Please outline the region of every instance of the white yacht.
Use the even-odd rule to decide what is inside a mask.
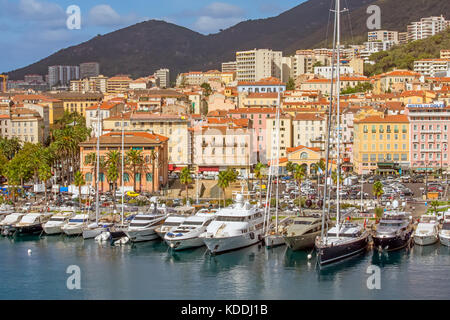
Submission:
[[[444,215],[444,219],[442,227],[439,233],[440,244],[450,247],[450,212],[446,212]]]
[[[24,213],[12,213],[5,217],[0,223],[0,227],[2,235],[8,235],[12,226],[20,221],[24,215]]]
[[[236,197],[235,203],[228,207],[221,209],[217,212],[217,218],[207,227],[206,231],[202,236],[204,242],[210,252],[214,254],[221,253],[249,246],[257,243],[261,241],[263,237],[263,232],[264,218],[262,210],[256,206],[252,206],[249,202],[244,200],[244,195],[240,192]]]
[[[167,244],[174,250],[182,250],[192,248],[200,247],[205,244],[203,240],[200,236],[206,231],[206,229],[211,222],[216,219],[218,210],[214,209],[209,210],[207,209],[201,209],[193,216],[187,218],[180,226],[169,232],[165,235],[164,239]]]
[[[437,220],[436,216],[430,215],[422,215],[419,223],[415,231],[414,236],[414,243],[423,246],[427,245],[431,245],[435,243],[440,239],[438,239],[439,229],[439,224]]]
[[[70,236],[73,235],[81,235],[88,222],[88,218],[89,218],[88,214],[78,214],[73,217],[69,219],[69,220],[66,224],[62,226],[62,230],[65,234]]]
[[[155,231],[161,239],[164,239],[165,235],[169,232],[173,231],[174,230],[182,224],[188,217],[187,215],[169,215],[162,225],[161,225],[155,229]]]
[[[45,233],[49,235],[56,234],[61,234],[62,232],[62,226],[66,224],[68,221],[73,215],[72,213],[60,213],[62,214],[57,214],[51,217],[50,220],[43,224],[43,229]]]
[[[93,222],[95,223],[90,224],[84,228],[82,233],[83,239],[93,239],[95,238],[99,235],[106,231],[114,225],[113,223],[99,223]]]
[[[138,242],[154,240],[158,238],[158,235],[155,230],[162,225],[167,217],[167,213],[161,210],[157,210],[156,206],[152,203],[151,213],[137,214],[133,219],[126,230],[124,230],[127,237],[133,242]]]
[[[15,231],[15,235],[29,235],[38,234],[42,233],[43,229],[43,224],[47,222],[51,218],[52,214],[34,213],[29,213],[22,217],[20,221],[13,225]]]

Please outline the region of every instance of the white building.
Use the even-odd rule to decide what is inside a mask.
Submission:
[[[281,79],[282,67],[282,51],[273,51],[269,49],[255,49],[253,50],[236,52],[237,76],[237,81],[258,81],[264,78],[273,77]]]
[[[369,31],[368,34],[368,42],[383,41],[392,41],[396,43],[399,43],[399,34],[397,31],[381,30],[376,30],[374,31]]]
[[[314,70],[314,74],[327,79],[331,79],[332,75],[332,73],[334,73],[334,76],[336,79],[337,71],[336,73],[337,68],[335,65],[334,70],[334,72],[332,71],[334,67],[330,66],[325,66],[327,67],[315,67]],[[341,75],[348,74],[353,74],[354,72],[353,68],[348,66],[342,66],[341,64],[340,69],[340,73]]]
[[[445,30],[445,29],[450,27],[450,21],[444,20],[446,19],[442,16],[434,16],[423,18],[417,22],[413,22],[407,27],[408,37],[408,41],[413,41],[427,38]]]
[[[437,72],[438,73],[447,73],[450,69],[450,59],[425,59],[421,60],[418,60],[414,62],[414,71],[430,77],[435,77]]]
[[[155,72],[155,76],[159,79],[160,88],[166,88],[170,87],[170,73],[169,69],[160,69]]]
[[[316,141],[321,141],[325,140],[326,120],[323,114],[303,113],[298,113],[295,117],[293,121],[293,145],[296,146],[302,145],[308,147],[315,147],[318,145],[312,144]]]

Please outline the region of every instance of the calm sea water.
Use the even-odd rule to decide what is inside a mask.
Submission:
[[[308,263],[306,252],[292,252],[284,246],[268,250],[257,245],[237,251],[213,257],[205,253],[206,247],[172,254],[165,244],[159,241],[116,247],[98,244],[91,240],[53,236],[40,238],[23,238],[15,240],[0,237],[0,299],[450,299],[450,248],[439,245],[425,247],[415,246],[409,253],[405,250],[387,254],[369,252],[324,268],[319,271],[315,268],[315,257]],[[70,275],[65,272],[70,265],[78,265],[81,270],[81,290],[67,290],[66,282]],[[369,265],[375,265],[381,267],[381,290],[369,290],[366,283],[369,276],[366,272]],[[28,249],[33,250],[29,256]]]

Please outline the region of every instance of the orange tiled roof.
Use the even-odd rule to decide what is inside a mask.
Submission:
[[[370,116],[360,120],[355,120],[355,123],[400,123],[409,122],[408,117],[409,116],[403,115],[385,115],[384,117],[378,116]]]
[[[311,147],[307,147],[302,145],[299,145],[299,146],[291,148],[287,148],[287,153],[292,153],[302,149],[308,149],[315,152],[320,152],[320,148]]]

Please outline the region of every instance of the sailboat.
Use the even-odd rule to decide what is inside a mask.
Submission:
[[[322,229],[321,236],[316,239],[315,245],[317,253],[319,265],[325,265],[355,255],[364,251],[367,247],[369,239],[369,234],[362,225],[355,224],[345,220],[341,221],[340,210],[340,155],[340,139],[341,135],[340,118],[340,90],[341,86],[340,77],[340,17],[341,11],[340,4],[340,0],[336,0],[335,5],[335,24],[333,41],[332,76],[331,81],[330,100],[328,124],[328,131],[326,149],[326,174],[324,186],[324,196],[322,218]],[[336,138],[336,171],[337,175],[336,192],[336,225],[328,230],[328,224],[325,218],[329,216],[330,209],[329,192],[327,183],[329,172],[329,156],[330,148],[332,108],[333,104],[335,59],[337,59],[336,82]]]
[[[276,149],[275,158],[272,148],[271,154],[270,171],[269,169],[268,185],[266,197],[265,216],[265,220],[264,229],[265,233],[264,237],[264,241],[266,248],[270,248],[285,244],[283,236],[283,224],[279,223],[278,211],[279,207],[279,185],[278,180],[275,187],[275,224],[271,224],[271,197],[273,189],[273,178],[279,179],[279,169],[280,147],[279,143],[280,131],[280,92],[278,92],[278,97],[275,121],[275,137]]]

